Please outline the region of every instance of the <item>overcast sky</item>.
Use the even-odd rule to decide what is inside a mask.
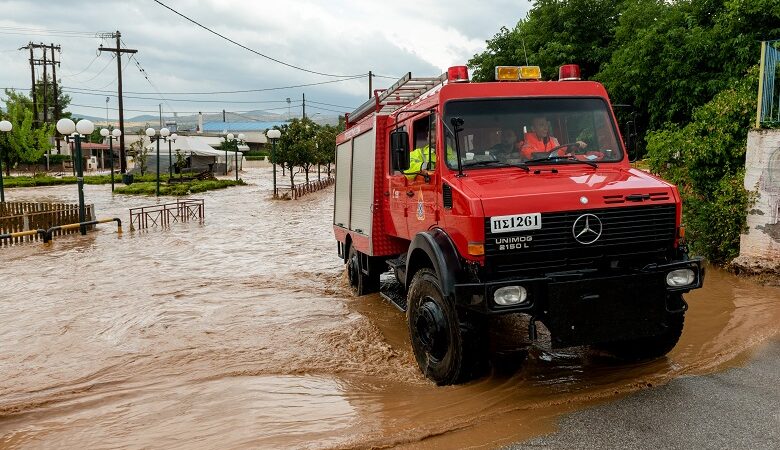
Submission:
[[[337,80],[333,77],[312,74],[281,65],[236,46],[183,19],[151,0],[119,1],[39,0],[35,1],[0,1],[0,66],[0,87],[16,87],[29,93],[30,81],[29,52],[16,50],[30,41],[59,44],[62,48],[58,77],[70,91],[73,112],[105,118],[107,95],[110,117],[116,117],[116,62],[109,53],[97,54],[100,43],[112,48],[116,43],[85,34],[121,30],[124,46],[138,50],[136,57],[153,86],[145,78],[134,61],[124,57],[125,117],[155,113],[162,102],[164,115],[227,110],[236,112],[261,109],[287,114],[286,98],[290,97],[292,117],[301,115],[301,95],[306,93],[307,115],[349,112],[368,98],[367,78],[299,88],[239,94],[204,95],[167,93],[261,89]],[[529,10],[529,1],[420,0],[380,2],[348,0],[319,1],[211,0],[161,0],[162,2],[206,26],[267,56],[313,71],[342,75],[365,74],[370,70],[379,75],[397,77],[410,70],[414,76],[436,76],[452,65],[465,64],[502,26],[513,27]],[[374,88],[384,88],[395,80],[380,78],[374,80]],[[94,95],[73,92],[73,88],[91,91]]]

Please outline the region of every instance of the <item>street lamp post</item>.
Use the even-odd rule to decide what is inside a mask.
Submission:
[[[105,128],[100,130],[101,137],[108,137],[110,146],[110,150],[111,178],[111,189],[113,193],[115,185],[114,176],[114,164],[113,143],[113,139],[121,137],[121,130],[117,129],[110,131]]]
[[[276,141],[280,138],[281,134],[280,130],[272,129],[267,131],[266,135],[272,142],[272,147],[271,156],[273,168],[273,198],[277,198],[276,173],[276,166],[275,149]]]
[[[170,131],[166,128],[161,128],[158,136],[157,133],[152,127],[146,129],[145,134],[149,137],[152,142],[156,142],[156,194],[159,198],[160,192],[160,140],[167,141]]]
[[[4,190],[2,168],[2,153],[0,153],[0,202],[5,203],[4,194]],[[9,121],[5,120],[0,121],[0,132],[4,133],[8,133],[13,129],[12,125]]]
[[[236,181],[238,182],[239,181],[239,177],[238,170],[239,172],[238,155],[238,143],[235,143],[234,146],[235,153],[234,158],[235,156],[235,161]],[[238,142],[243,143],[245,140],[245,135],[241,133],[237,135],[238,141]]]
[[[239,142],[243,143],[245,139],[245,135],[241,133],[236,137],[233,133],[229,133],[225,135],[225,161],[226,167],[225,174],[228,175],[228,147],[232,147],[234,154],[235,163],[236,181],[240,180],[239,179],[238,170],[239,170],[238,157],[238,144]],[[232,145],[228,145],[229,142]]]
[[[76,123],[69,119],[65,118],[59,120],[56,125],[57,131],[66,136],[76,132],[73,136],[75,140],[76,154],[76,165],[79,203],[79,222],[82,223],[86,221],[85,214],[84,196],[83,189],[83,165],[81,143],[81,139],[82,135],[89,136],[94,130],[94,124],[87,119],[83,119]],[[86,225],[80,225],[80,231],[82,235],[86,235]]]
[[[169,154],[169,184],[171,180],[173,173],[172,149],[172,143],[176,143],[175,142],[178,137],[177,133],[172,133],[174,134],[171,134],[168,140]]]
[[[227,177],[228,173],[228,149],[229,145],[227,145],[228,142],[232,142],[234,138],[234,137],[233,133],[227,133],[225,136],[225,146],[224,144],[225,150],[225,174]]]

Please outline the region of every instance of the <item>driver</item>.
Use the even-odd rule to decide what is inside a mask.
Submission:
[[[560,145],[557,139],[549,135],[550,124],[546,116],[535,116],[532,120],[531,132],[525,133],[524,139],[520,151],[521,156],[527,160],[538,158],[543,158],[549,156],[551,151]],[[556,156],[565,156],[568,149],[565,147],[557,149]],[[583,148],[587,147],[586,143],[578,140],[576,144]]]

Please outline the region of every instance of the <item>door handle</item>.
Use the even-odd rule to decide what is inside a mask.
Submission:
[[[414,196],[414,192],[412,191],[407,191],[406,195],[411,198],[412,197]]]

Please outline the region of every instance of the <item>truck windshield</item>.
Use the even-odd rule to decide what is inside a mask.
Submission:
[[[445,105],[444,115],[447,161],[447,166],[452,169],[457,168],[455,138],[451,124],[453,118],[460,118],[463,122],[458,136],[463,167],[495,168],[527,163],[531,164],[582,161],[595,163],[620,161],[624,156],[606,102],[597,98],[536,98],[532,99],[510,99],[451,101]]]

